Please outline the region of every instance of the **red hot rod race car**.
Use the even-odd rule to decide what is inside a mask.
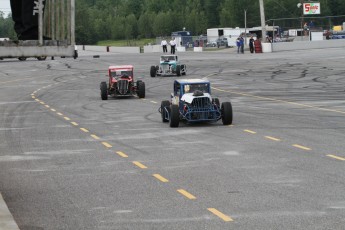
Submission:
[[[109,81],[108,85],[106,82],[101,82],[100,87],[102,100],[107,100],[109,96],[131,96],[138,95],[139,98],[145,98],[145,83],[141,80],[134,81],[133,66],[131,65],[123,65],[121,66],[109,66],[108,71]]]

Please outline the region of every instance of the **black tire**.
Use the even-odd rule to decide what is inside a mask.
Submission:
[[[151,66],[150,71],[150,76],[152,77],[156,77],[157,70],[155,66]]]
[[[212,103],[215,103],[219,108],[220,106],[220,102],[218,98],[213,98],[212,101]]]
[[[186,75],[187,70],[186,69],[186,65],[181,65],[182,73],[183,76]]]
[[[18,59],[21,61],[26,61],[27,58],[25,57],[19,57]]]
[[[76,59],[78,58],[78,51],[76,50],[75,49],[73,58]]]
[[[175,128],[179,126],[179,125],[180,116],[179,109],[178,105],[171,105],[170,108],[170,127]]]
[[[145,83],[141,81],[139,81],[137,85],[137,94],[139,98],[145,98]]]
[[[177,76],[181,76],[181,67],[182,66],[178,65],[176,67],[176,72]]]
[[[223,125],[231,125],[232,123],[233,117],[232,106],[230,102],[223,102],[221,106],[221,113]]]
[[[38,59],[36,60],[42,61],[46,60],[47,57],[45,56],[41,56],[36,58]]]
[[[170,102],[168,101],[162,101],[161,104],[161,112],[162,122],[167,122],[170,120],[166,119],[167,115],[167,113],[166,109],[168,109],[169,114],[170,112]]]
[[[104,100],[108,100],[108,97],[107,86],[106,82],[101,82],[100,86],[101,94],[101,99]]]

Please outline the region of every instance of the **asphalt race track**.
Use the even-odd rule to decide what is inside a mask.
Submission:
[[[175,76],[151,78],[149,74],[150,66],[158,64],[160,54],[125,55],[121,54],[98,54],[101,58],[92,58],[95,54],[81,51],[78,59],[69,58],[41,61],[30,59],[24,62],[13,59],[0,60],[0,192],[20,230],[81,229],[141,229],[185,229],[192,230],[241,229],[246,230],[289,229],[345,229],[345,57],[344,48],[257,54],[237,54],[232,50],[197,53],[188,52],[178,54],[182,63],[187,65],[187,78],[208,78],[213,85],[212,94],[222,101],[231,101],[234,113],[233,126],[224,126],[221,121],[212,124],[182,125],[177,128],[170,128],[168,124],[162,122],[158,109],[162,100],[169,100]],[[131,64],[135,66],[136,79],[142,79],[146,85],[146,99],[134,98],[101,100],[99,87],[100,81],[106,81],[107,66],[114,65]]]

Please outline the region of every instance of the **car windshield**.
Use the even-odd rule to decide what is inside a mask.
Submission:
[[[208,84],[204,83],[200,84],[188,84],[184,85],[184,93],[192,93],[196,91],[196,90],[200,91],[204,93],[209,93],[209,88]]]
[[[175,57],[173,56],[162,56],[161,59],[161,61],[167,62],[171,61],[175,61]]]
[[[114,77],[120,77],[125,75],[128,76],[132,76],[132,74],[133,76],[132,71],[128,70],[119,70],[115,71],[111,71],[111,76]]]

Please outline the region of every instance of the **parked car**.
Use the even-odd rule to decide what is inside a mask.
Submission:
[[[141,80],[134,81],[133,66],[131,65],[123,65],[121,66],[109,66],[108,71],[108,76],[109,78],[108,85],[105,81],[100,83],[101,97],[102,100],[107,100],[109,95],[116,97],[125,97],[137,95],[140,99],[145,97],[145,83]]]
[[[217,46],[217,47],[221,46],[225,46],[228,47],[228,42],[227,38],[219,38],[216,40]]]
[[[183,79],[174,81],[174,91],[171,95],[171,101],[166,100],[161,102],[161,106],[159,109],[162,118],[162,122],[169,122],[170,127],[178,127],[181,120],[188,123],[205,122],[216,122],[221,119],[224,125],[228,125],[232,124],[233,117],[232,106],[230,102],[223,102],[221,105],[218,98],[211,98],[211,85],[209,81],[204,79]]]
[[[186,69],[186,65],[184,64],[180,64],[179,60],[177,55],[163,55],[160,57],[160,61],[159,66],[151,66],[150,71],[150,76],[153,77],[164,75],[169,75],[176,74],[177,76],[186,75],[187,70]]]

